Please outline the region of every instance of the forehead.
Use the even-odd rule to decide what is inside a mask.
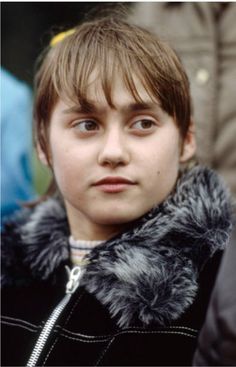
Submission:
[[[138,100],[127,86],[121,73],[117,73],[113,78],[111,83],[109,87],[109,101],[108,98],[107,93],[101,79],[95,70],[90,76],[88,80],[88,84],[86,92],[86,100],[91,102],[92,104],[100,106],[104,106],[108,105],[110,99],[113,108],[118,109],[123,107],[121,106],[131,105],[135,106],[136,105],[146,105],[155,104],[161,106],[157,98],[154,99],[148,92],[145,88],[141,81],[133,74],[133,79],[138,96]]]

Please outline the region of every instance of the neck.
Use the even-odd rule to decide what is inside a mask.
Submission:
[[[71,234],[75,240],[94,241],[106,241],[125,230],[125,229],[129,227],[130,223],[126,224],[108,225],[99,224],[92,222],[87,218],[83,215],[79,213],[75,210],[71,210],[71,206],[69,211],[68,209],[67,211],[68,220],[70,229]],[[67,205],[65,203],[65,205],[67,210]]]

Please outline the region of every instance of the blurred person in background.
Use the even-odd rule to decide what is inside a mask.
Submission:
[[[32,135],[31,131],[32,119],[32,99],[30,90],[26,84],[18,80],[7,71],[2,68],[0,69],[1,83],[1,117],[0,121],[1,125],[1,218],[4,220],[20,207],[20,203],[32,199],[34,195],[31,160],[33,151],[32,144]]]
[[[195,366],[222,365],[236,365],[236,292],[234,292],[236,281],[236,273],[235,269],[236,261],[236,229],[235,227],[230,244],[226,250],[212,295],[205,323],[200,334],[198,347],[193,362]]]
[[[131,11],[131,18],[135,23],[156,33],[164,40],[168,41],[179,55],[184,65],[190,80],[194,109],[194,119],[196,127],[197,151],[198,160],[202,163],[217,170],[227,181],[236,198],[236,105],[235,101],[236,91],[236,3],[230,2],[219,3],[197,2],[140,2],[132,4]]]

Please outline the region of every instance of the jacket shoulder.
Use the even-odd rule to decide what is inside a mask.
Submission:
[[[200,330],[205,319],[207,311],[211,297],[217,277],[222,259],[223,258],[224,250],[217,250],[213,255],[213,256],[209,258],[202,269],[199,274],[198,285],[199,283],[197,296],[193,305],[193,314],[196,324]]]
[[[205,264],[200,272],[199,277],[200,291],[206,300],[206,304],[208,305],[211,294],[214,287],[219,270],[220,266],[223,256],[225,250],[217,250],[208,260]]]
[[[18,284],[24,284],[26,278],[26,268],[23,263],[22,252],[21,246],[22,242],[21,229],[27,222],[34,209],[24,208],[18,211],[3,224],[1,236],[1,265],[2,269],[1,276],[1,287],[17,285]]]
[[[54,271],[62,262],[67,261],[69,255],[68,248],[68,243],[69,229],[65,209],[62,202],[56,197],[51,197],[32,208],[25,208],[20,211],[4,224],[2,235],[2,273],[1,282],[2,286],[9,285],[17,286],[32,283],[33,279],[45,279],[52,275]]]

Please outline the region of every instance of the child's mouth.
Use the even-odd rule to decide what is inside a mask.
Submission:
[[[110,177],[106,177],[96,182],[94,185],[96,187],[100,190],[107,193],[118,193],[126,190],[130,188],[132,186],[137,184],[133,181],[129,179],[123,177],[113,176],[108,176]]]

